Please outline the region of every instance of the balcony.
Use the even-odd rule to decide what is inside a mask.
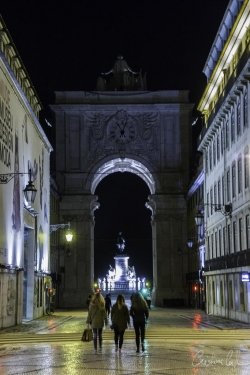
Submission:
[[[250,249],[248,249],[243,251],[232,254],[209,260],[208,259],[205,263],[205,272],[219,270],[233,268],[241,267],[250,266]]]

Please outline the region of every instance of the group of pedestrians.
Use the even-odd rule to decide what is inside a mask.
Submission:
[[[122,294],[118,294],[116,301],[112,307],[111,302],[110,295],[107,295],[105,299],[99,291],[93,295],[88,308],[87,324],[90,324],[93,332],[94,351],[97,352],[98,343],[100,353],[102,349],[102,333],[104,325],[108,325],[109,314],[111,318],[111,327],[114,331],[115,350],[121,352],[123,344],[125,331],[130,325],[130,316],[132,319],[135,333],[136,351],[137,353],[145,351],[145,328],[149,315],[149,309],[147,304],[140,292],[133,293],[131,297],[131,305],[129,309]]]

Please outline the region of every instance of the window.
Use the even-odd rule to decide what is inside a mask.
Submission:
[[[242,222],[242,218],[239,218],[239,251],[242,251],[242,239],[243,235],[242,231],[243,233]]]
[[[229,223],[227,226],[227,244],[228,252],[226,253],[231,254],[231,226]]]
[[[221,229],[219,229],[218,232],[218,257],[221,257],[222,255],[221,240]]]
[[[217,159],[219,162],[220,156],[220,140],[219,135],[218,133],[216,138],[217,152]]]
[[[214,258],[214,237],[212,233],[211,236],[211,258]]]
[[[223,227],[223,247],[222,252],[223,250],[222,255],[224,255],[226,254],[226,227]]]
[[[249,215],[246,215],[245,225],[246,225],[245,231],[246,235],[246,248],[249,249],[250,241],[250,222]]]
[[[226,129],[226,134],[225,145],[228,150],[229,146],[229,123],[228,118],[225,125]]]
[[[214,188],[214,204],[215,204],[219,203],[217,201],[217,186],[215,183]]]
[[[241,132],[241,97],[239,97],[237,104],[237,135],[239,136]]]
[[[233,162],[232,169],[232,197],[235,198],[236,194],[236,167],[235,162]]]
[[[223,174],[222,178],[221,182],[222,182],[221,190],[222,196],[222,202],[220,202],[224,204],[225,200],[225,183],[224,179],[225,181],[224,176]]]
[[[224,133],[224,129],[222,126],[221,133],[221,138],[220,139],[221,143],[220,141],[221,145],[221,155],[223,155],[224,149],[224,135],[225,137]]]
[[[223,308],[224,304],[224,289],[223,282],[221,279],[220,284],[220,304]]]
[[[212,281],[212,296],[213,304],[216,304],[216,300],[215,287],[215,283],[216,282]]]
[[[204,207],[206,207],[207,217],[209,217],[209,203],[210,205],[209,197],[209,193],[207,193],[207,203],[208,205]]]
[[[207,253],[208,259],[211,259],[210,244],[210,238],[208,234],[207,239],[207,249],[208,249]]]
[[[230,202],[230,172],[228,169],[227,174],[227,189],[226,194],[227,202]]]
[[[206,149],[205,156],[205,168],[206,172],[210,171],[208,169],[208,153],[209,155],[208,149]]]
[[[244,153],[244,187],[247,188],[249,187],[249,150],[247,146]]]
[[[215,137],[213,141],[213,147],[212,148],[213,152],[212,150],[213,154],[213,164],[215,167],[216,163],[216,150]]]
[[[245,305],[244,290],[244,284],[240,279],[240,286],[239,284],[240,290],[240,309],[241,311],[245,311]]]
[[[210,193],[210,213],[212,216],[213,210],[213,191],[211,188]]]
[[[209,150],[209,169],[211,172],[212,168],[212,149],[210,145]]]
[[[231,113],[231,143],[234,143],[235,139],[235,111],[233,106]]]
[[[218,204],[221,204],[222,200],[221,202],[221,182],[219,178],[217,186],[218,188],[218,195],[217,193]]]
[[[243,126],[244,128],[248,127],[248,96],[247,89],[246,87],[244,94],[243,104],[244,108],[243,113],[244,118],[243,119]]]
[[[214,237],[215,241],[215,256],[217,259],[218,255],[218,241],[217,243],[218,239],[218,236],[216,231],[215,233],[215,237],[214,235],[215,239]]]
[[[242,159],[243,158],[239,157],[238,162],[238,193],[241,193],[242,191]]]
[[[233,221],[233,236],[232,240],[233,238],[232,251],[233,253],[236,252],[237,235],[236,221]]]
[[[232,280],[229,280],[229,308],[232,309],[233,309],[233,285]]]

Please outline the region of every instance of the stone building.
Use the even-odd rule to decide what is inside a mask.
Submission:
[[[187,263],[186,254],[178,252],[186,246],[186,205],[185,196],[188,184],[189,175],[191,111],[192,107],[189,100],[187,91],[145,91],[146,81],[145,76],[132,70],[123,58],[119,57],[111,71],[101,76],[97,83],[98,91],[62,92],[55,92],[55,103],[51,107],[55,115],[56,131],[56,180],[61,198],[59,210],[61,222],[69,222],[76,235],[72,245],[72,251],[62,268],[64,284],[61,297],[61,305],[74,307],[83,306],[94,283],[94,229],[95,211],[101,203],[95,194],[96,188],[101,180],[112,173],[125,171],[138,175],[148,187],[150,192],[146,206],[152,211],[152,229],[153,303],[160,305],[182,305],[186,303],[186,281]]]
[[[206,252],[205,273],[207,290],[206,301],[207,313],[243,321],[250,322],[250,285],[248,280],[250,269],[250,205],[249,154],[250,150],[249,97],[250,62],[249,55],[250,25],[250,0],[230,0],[203,70],[207,78],[207,85],[199,103],[198,109],[204,118],[204,127],[200,137],[199,149],[203,154],[204,184],[204,209],[206,232]]]
[[[0,328],[14,325],[20,323],[23,318],[33,319],[44,314],[46,298],[46,287],[50,287],[49,240],[49,226],[50,188],[49,184],[50,166],[50,153],[52,149],[41,127],[38,118],[41,107],[39,99],[2,18],[0,18],[0,213]],[[31,199],[23,193],[35,193],[36,189],[36,197]]]

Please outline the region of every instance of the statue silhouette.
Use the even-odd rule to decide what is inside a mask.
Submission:
[[[123,236],[122,237],[122,232],[119,232],[118,235],[117,240],[117,244],[116,242],[117,247],[120,252],[123,252],[125,248],[125,240]]]

